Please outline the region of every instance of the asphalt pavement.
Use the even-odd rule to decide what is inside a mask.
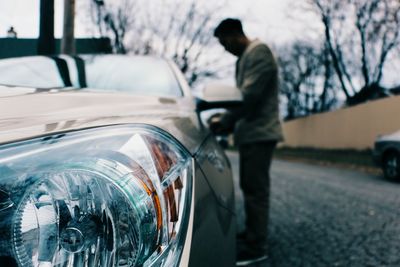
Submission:
[[[351,170],[320,166],[303,163],[275,160],[272,165],[269,236],[270,241],[269,260],[254,266],[263,267],[276,266],[293,267],[300,266],[304,267],[333,266],[378,267],[389,266],[400,267],[400,183],[387,181],[378,175],[373,175]],[[238,155],[234,152],[227,152],[231,161],[235,176],[236,197],[237,201],[236,206],[238,217],[238,230],[243,229],[244,225],[243,197],[239,189],[238,176]]]

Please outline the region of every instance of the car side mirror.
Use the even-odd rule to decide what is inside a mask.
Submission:
[[[242,96],[238,88],[232,86],[212,84],[213,85],[208,85],[203,89],[202,93],[202,97],[197,99],[197,111],[201,112],[206,110],[220,108],[230,108],[239,107],[242,103]]]

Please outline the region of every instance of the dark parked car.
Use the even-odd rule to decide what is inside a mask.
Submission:
[[[384,175],[387,179],[395,180],[400,178],[400,132],[395,132],[395,133],[378,137],[375,143],[373,154],[374,160],[376,164],[382,168]]]
[[[183,76],[173,63],[158,58],[104,55],[100,56],[70,57],[66,56],[17,58],[0,61],[0,157],[0,266],[202,266],[233,266],[235,261],[235,235],[234,196],[231,168],[226,156],[211,134],[201,123],[198,109]]]

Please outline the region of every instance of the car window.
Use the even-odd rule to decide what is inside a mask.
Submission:
[[[86,84],[88,88],[111,91],[115,91],[147,95],[172,96],[182,96],[182,92],[174,74],[168,64],[164,60],[147,57],[110,56],[85,58]]]
[[[5,59],[0,61],[0,84],[5,85],[29,87],[42,88],[54,88],[63,87],[64,83],[58,71],[56,63],[50,58],[38,56],[38,57],[15,58],[11,59]]]
[[[0,85],[19,86],[37,88],[54,88],[71,87],[79,89],[81,88],[111,92],[121,92],[142,95],[148,95],[174,97],[178,97],[183,95],[180,85],[173,71],[167,62],[161,59],[147,57],[133,56],[105,55],[103,56],[91,56],[75,57],[61,56],[52,58],[40,56],[0,60]]]

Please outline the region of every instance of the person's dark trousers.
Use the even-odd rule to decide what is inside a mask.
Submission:
[[[273,152],[278,142],[272,141],[239,145],[240,161],[240,185],[244,195],[244,199],[246,218],[246,225],[245,236],[247,248],[261,252],[266,253],[268,244],[268,232],[269,210],[270,186],[270,168]]]

